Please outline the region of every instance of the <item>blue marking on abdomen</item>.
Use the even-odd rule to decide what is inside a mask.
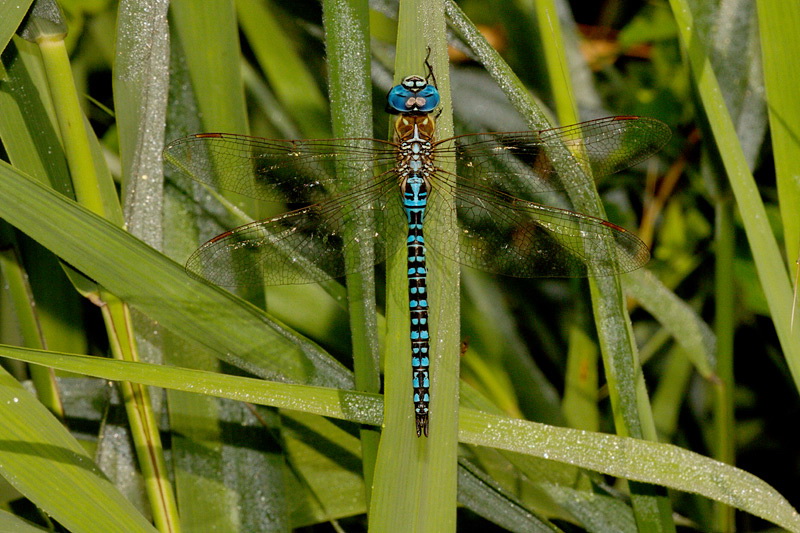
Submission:
[[[407,247],[410,324],[410,335],[412,351],[412,379],[417,435],[428,435],[428,421],[430,396],[428,309],[426,280],[427,272],[425,261],[426,252],[423,231],[423,222],[427,200],[427,185],[422,178],[415,174],[407,178],[402,200],[408,221]]]

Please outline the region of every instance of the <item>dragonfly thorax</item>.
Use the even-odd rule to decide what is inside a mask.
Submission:
[[[395,124],[395,135],[398,145],[396,170],[403,183],[411,176],[420,176],[426,180],[433,169],[433,137],[435,130],[435,123],[432,117],[425,115],[400,115]]]
[[[400,149],[404,150],[406,144],[419,143],[425,144],[428,151],[431,152],[435,131],[435,120],[429,115],[401,115],[395,122],[395,141],[400,145]]]

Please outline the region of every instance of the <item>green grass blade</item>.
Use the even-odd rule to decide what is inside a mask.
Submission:
[[[489,477],[480,471],[476,466],[462,459],[459,463],[459,503],[466,506],[475,512],[510,531],[529,532],[556,532],[562,531],[545,518],[527,509],[513,497],[507,494]]]
[[[681,40],[688,53],[689,62],[699,94],[738,205],[762,287],[766,296],[774,325],[788,365],[796,384],[800,389],[800,328],[792,326],[792,310],[797,304],[792,301],[793,292],[786,268],[759,193],[736,134],[708,55],[706,45],[696,34],[694,16],[687,2],[683,0],[670,0],[680,33]]]
[[[330,136],[327,103],[312,74],[301,50],[297,49],[296,41],[284,28],[286,22],[276,13],[277,9],[268,2],[253,0],[236,0],[236,4],[239,22],[261,68],[280,103],[289,112],[305,138],[326,138]]]
[[[505,483],[506,490],[513,488],[515,493],[524,498],[526,506],[551,518],[578,519],[587,530],[630,532],[636,531],[633,513],[628,503],[617,500],[610,496],[598,497],[599,495],[582,489],[591,479],[576,466],[545,460],[535,456],[478,447],[472,450],[481,466],[497,480]],[[502,415],[500,411],[468,386],[462,386],[462,409]],[[516,513],[510,501],[509,509],[496,509],[496,513]],[[524,487],[517,486],[521,479]]]
[[[43,70],[36,45],[16,37],[4,51],[3,58],[9,77],[0,86],[0,137],[11,162],[18,168],[43,182],[50,183],[54,189],[72,198],[73,192],[65,157],[56,127],[52,103],[39,88],[46,87],[46,76]]]
[[[463,442],[481,446],[489,446],[567,463],[615,476],[650,484],[657,484],[683,491],[702,495],[738,508],[794,531],[800,529],[800,516],[784,497],[763,481],[750,473],[675,446],[637,439],[542,425],[520,420],[507,419],[463,408],[459,435]]]
[[[18,490],[65,527],[73,531],[156,531],[149,523],[119,492],[93,462],[79,442],[28,392],[4,370],[0,370],[0,427],[4,443],[0,450],[0,473]]]
[[[37,27],[38,15],[32,14],[26,26],[40,48],[42,61],[47,78],[47,86],[39,89],[48,92],[52,98],[67,161],[78,201],[92,211],[120,225],[122,216],[114,184],[104,162],[99,156],[99,146],[93,132],[89,129],[80,105],[75,81],[63,38],[65,27],[37,34],[33,31]],[[133,429],[132,433],[153,511],[154,520],[163,531],[178,531],[180,527],[171,487],[167,475],[160,437],[152,412],[147,391],[136,385],[122,384],[123,395]],[[84,295],[101,301],[114,357],[133,359],[137,356],[133,339],[121,339],[118,334],[131,332],[133,328],[127,307],[111,295],[91,289]],[[61,24],[60,16],[54,11],[40,17],[52,24]],[[151,144],[151,167],[155,168],[158,162],[157,145],[154,152]],[[162,89],[162,99],[166,95]]]
[[[797,96],[797,88],[800,84],[800,35],[792,30],[800,25],[800,5],[796,2],[782,2],[778,0],[760,0],[756,2],[763,61],[765,96],[768,106],[770,130],[784,236],[784,244],[787,262],[791,265],[800,258],[800,188],[797,183],[797,169],[800,163],[800,105]]]
[[[554,0],[533,1],[540,38],[539,44],[543,49],[548,81],[550,86],[556,114],[560,124],[564,125],[579,122],[578,114],[568,69],[567,58],[561,26]]]
[[[198,102],[198,109],[205,131],[244,133],[248,131],[240,64],[240,53],[234,6],[229,0],[209,0],[199,3],[192,0],[175,0],[170,3],[170,20],[174,27],[173,44],[185,57],[195,97]]]
[[[405,521],[404,527],[410,530],[439,532],[455,530],[457,476],[456,463],[458,401],[459,307],[458,266],[428,253],[427,261],[431,335],[431,410],[429,438],[417,438],[414,427],[411,380],[407,272],[406,254],[397,253],[387,260],[387,326],[385,368],[386,425],[382,434],[370,512],[370,527],[376,531],[395,531],[399,516]],[[405,1],[400,4],[395,82],[411,74],[426,75],[424,63],[428,45],[432,51],[430,59],[442,99],[442,113],[437,122],[437,136],[447,138],[452,130],[448,72],[445,56],[446,39],[443,6],[440,1]],[[425,231],[429,236],[440,230],[426,218]]]
[[[185,101],[191,99],[196,115],[189,117],[176,117],[183,127],[188,122],[200,122],[199,129],[206,132],[226,132],[247,134],[249,130],[240,64],[241,55],[235,7],[230,0],[211,0],[200,3],[189,0],[170,1],[171,45],[172,53],[185,68],[186,77],[190,80],[191,94],[182,87],[170,102],[170,106],[183,107],[187,105]],[[223,191],[226,197],[234,198],[237,206],[249,213],[254,213],[254,200],[246,199],[240,195],[229,195]],[[199,131],[180,131],[181,136]]]
[[[371,98],[369,36],[369,10],[367,0],[354,0],[349,2],[327,1],[323,3],[329,70],[329,87],[333,133],[335,138],[368,138],[373,135]],[[376,393],[380,391],[381,383],[374,269],[369,267],[347,276],[348,296],[356,390]],[[344,249],[347,264],[364,263],[371,266],[374,262],[373,234],[376,221],[361,213],[352,219],[345,230],[355,237],[345,239],[358,244]],[[372,482],[380,434],[372,429],[361,429],[363,468],[365,480],[367,507],[371,499]],[[355,174],[348,165],[341,165],[337,170],[337,175],[344,185],[355,185],[373,178],[370,173]]]
[[[715,302],[715,330],[717,341],[716,374],[719,380],[715,387],[714,411],[715,421],[713,455],[716,459],[729,464],[735,464],[736,453],[735,390],[734,361],[736,309],[735,298],[734,267],[735,247],[733,202],[728,194],[716,201],[715,212],[715,241],[716,247],[715,282],[716,295]],[[735,519],[733,511],[726,506],[716,505],[714,512],[714,524],[719,531],[732,529]]]
[[[101,214],[110,221],[122,226],[122,214],[114,183],[102,158],[96,137],[90,129],[81,107],[64,40],[59,35],[36,40],[41,52],[42,62],[47,78],[47,86],[38,88],[50,93],[76,197],[80,203],[95,213]]]
[[[716,339],[711,329],[694,310],[666,287],[649,271],[643,269],[625,275],[625,285],[628,292],[670,332],[676,342],[683,346],[687,356],[691,359],[697,370],[703,377],[708,378],[713,374],[715,365]]]
[[[69,196],[73,193],[64,158],[61,155],[61,145],[47,110],[49,101],[40,99],[42,93],[35,88],[46,85],[45,76],[38,61],[39,53],[34,44],[17,38],[6,48],[4,56],[8,77],[0,86],[0,138],[11,162],[17,167]],[[42,340],[51,348],[72,351],[81,351],[85,349],[84,337],[80,325],[78,297],[61,274],[61,268],[54,256],[35,246],[23,246],[20,251],[31,285],[35,287],[43,280],[51,280],[47,291],[38,291],[33,294],[37,311],[36,319]],[[74,327],[66,327],[62,320],[45,310],[58,308],[71,316]],[[43,392],[37,383],[38,395]],[[55,154],[51,158],[45,154]]]
[[[33,181],[6,164],[0,164],[0,192],[7,201],[0,204],[0,215],[75,267],[100,283],[110,291],[174,332],[211,348],[222,358],[246,370],[265,377],[281,376],[289,380],[350,388],[353,381],[348,371],[314,344],[272,320],[263,312],[222,290],[189,278],[183,268],[110,223],[89,213],[72,202]]]
[[[202,394],[279,408],[291,409],[322,416],[380,426],[382,402],[379,395],[338,389],[285,383],[230,375],[213,372],[88,356],[50,352],[0,345],[0,352],[3,356],[79,374],[117,381],[124,380],[151,386]]]
[[[15,32],[28,11],[32,1],[21,2],[9,0],[0,0],[0,13],[5,14],[0,20],[0,50],[5,50]],[[0,63],[0,80],[5,81],[6,78],[4,66]]]
[[[162,151],[169,84],[169,39],[166,3],[130,2],[119,14],[113,88],[122,166],[125,217],[128,230],[158,249],[162,246],[163,176]],[[149,29],[146,37],[140,33],[140,27]]]
[[[366,513],[364,497],[365,485],[357,464],[361,456],[361,441],[332,422],[318,416],[294,411],[283,411],[283,433],[287,455],[287,462],[294,476],[307,492],[305,501],[292,500],[292,526],[297,527],[331,521],[337,518]],[[332,446],[323,448],[309,443],[326,441]],[[291,486],[288,494],[291,498],[295,494]]]
[[[115,109],[119,134],[125,204],[126,229],[159,250],[163,246],[162,222],[164,188],[161,149],[164,143],[164,132],[169,84],[169,36],[167,20],[168,3],[154,4],[147,2],[129,2],[118,14],[117,27],[116,60],[114,64],[114,81]],[[163,453],[163,447],[154,414],[149,390],[141,385],[122,382],[120,387],[125,398],[131,434],[139,450],[146,449],[148,453],[139,460],[151,504],[154,521],[162,531],[180,531],[181,525],[174,491]],[[109,295],[104,295],[103,315],[106,320],[114,356],[128,360],[139,360],[139,347],[150,347],[149,359],[164,360],[156,345],[143,337],[141,331],[152,331],[154,324],[141,315],[132,315],[128,307]],[[141,36],[140,27],[149,29],[146,37]]]
[[[225,446],[221,467],[226,469],[224,481],[228,491],[223,491],[212,483],[202,483],[216,467],[213,454],[206,450],[204,468],[200,470],[184,469],[184,457],[178,457],[178,475],[200,477],[186,481],[187,489],[183,491],[184,498],[197,498],[186,510],[186,529],[204,530],[208,527],[197,521],[203,516],[219,525],[226,519],[231,526],[250,531],[275,528],[277,515],[285,510],[280,507],[294,508],[293,526],[305,525],[313,516],[324,520],[364,511],[353,494],[364,494],[359,473],[352,471],[353,456],[346,453],[331,464],[332,455],[330,449],[308,446],[309,442],[339,443],[341,451],[357,449],[351,438],[340,429],[321,431],[326,425],[310,416],[289,415],[293,420],[302,420],[302,424],[290,423],[286,439],[300,438],[303,442],[287,443],[288,459],[277,453],[272,459],[282,465],[287,459],[294,474],[302,478],[318,495],[310,499],[323,507],[297,510],[296,506],[308,500],[305,495],[290,496],[296,484],[278,485],[281,490],[277,502],[264,502],[262,498],[270,486],[265,486],[256,491],[246,490],[254,483],[275,483],[280,480],[264,478],[264,461],[270,460],[257,453],[252,431],[243,431],[232,448]],[[94,357],[69,355],[28,350],[6,346],[0,349],[0,354],[36,362],[48,361],[62,370],[126,381],[194,393],[188,396],[195,404],[199,399],[196,393],[213,395],[238,401],[294,409],[364,424],[379,425],[381,421],[382,403],[379,396],[344,392],[340,390],[292,385],[202,371]],[[227,513],[205,515],[197,511],[197,506],[209,497],[196,494],[204,489],[219,497],[225,497],[228,507],[237,502]],[[229,424],[241,424],[245,406],[229,402],[218,416]],[[200,412],[196,407],[185,413],[178,404],[171,412],[173,417],[184,415],[196,417]],[[193,439],[194,444],[217,447],[223,444],[207,434],[207,440]],[[330,494],[323,480],[336,479],[336,494]],[[259,509],[265,515],[239,516],[243,509]],[[239,476],[230,469],[242,469],[246,470]],[[183,425],[174,423],[173,430],[180,431]],[[228,438],[237,438],[237,433],[228,433]],[[212,511],[220,505],[212,503]]]
[[[46,348],[46,338],[37,311],[36,300],[31,287],[29,278],[23,267],[19,244],[9,226],[3,223],[0,229],[0,278],[3,279],[13,303],[16,318],[22,338],[26,346],[41,349]],[[54,374],[38,366],[33,366],[28,369],[38,398],[47,409],[59,418],[64,419],[63,406]]]
[[[255,507],[261,507],[274,525],[286,516],[285,510],[273,508],[284,503],[282,497],[274,497],[275,493],[281,494],[285,487],[279,482],[264,483],[266,472],[274,472],[274,454],[264,450],[262,446],[239,446],[236,442],[252,438],[253,432],[252,415],[225,416],[241,406],[229,407],[231,401],[167,389],[166,396],[170,424],[175,490],[181,517],[181,524],[185,531],[204,531],[212,524],[221,530],[244,530],[249,522],[258,520],[260,514],[247,511]],[[216,75],[236,75],[232,70],[210,73],[204,79],[202,70],[217,58],[205,57],[201,51],[210,42],[202,41],[202,31],[191,31],[192,26],[201,26],[200,22],[193,22],[198,14],[179,10],[171,14],[186,31],[177,36],[172,25],[170,67],[169,71],[170,95],[167,134],[169,140],[188,134],[205,130],[199,107],[211,105],[201,80],[218,81]],[[201,241],[198,228],[203,226],[202,219],[186,215],[197,211],[197,204],[181,188],[182,182],[168,181],[164,191],[163,236],[165,254],[184,261]],[[168,365],[185,366],[219,373],[223,364],[211,351],[160,327],[156,345],[163,348],[163,361]],[[238,34],[234,31],[224,31],[230,26],[222,25],[211,30],[217,39],[234,39],[234,43],[215,43],[233,57],[233,49],[238,55]],[[218,89],[216,96],[226,99],[216,103],[222,108],[234,104],[241,95],[234,82]],[[270,503],[253,505],[250,489],[242,488],[255,483],[263,484],[259,493]],[[187,38],[192,51],[189,58],[184,54],[182,45]],[[224,9],[220,4],[209,5],[209,10]],[[201,81],[200,85],[194,88],[192,79]],[[241,116],[239,121],[231,120],[231,125],[245,121]],[[251,477],[251,481],[243,481],[242,477]],[[232,12],[229,8],[225,13],[230,17]]]
[[[764,89],[762,54],[755,3],[745,3],[732,10],[731,5],[706,6],[696,28],[696,33],[701,39],[713,44],[709,55],[746,160],[750,168],[755,169],[766,133],[768,118]],[[716,378],[712,382],[714,397],[714,427],[711,433],[713,457],[729,464],[735,464],[737,443],[735,414],[737,382],[734,375],[734,357],[736,322],[741,316],[737,302],[739,287],[734,271],[736,257],[734,203],[730,185],[716,158],[711,154],[716,149],[707,146],[700,162],[700,169],[715,207],[714,234],[715,291],[714,296],[717,349],[715,370]],[[712,528],[716,531],[729,531],[735,527],[735,509],[717,502],[713,509]],[[670,376],[680,372],[681,362],[676,360],[671,363],[664,384],[670,380]],[[713,137],[713,133],[704,131],[704,136]],[[676,404],[671,410],[678,411]]]
[[[515,419],[506,418],[463,407],[459,433],[462,442],[572,465],[619,477],[660,485],[710,498],[746,511],[793,531],[800,530],[800,516],[780,494],[760,479],[744,471],[672,445],[618,436],[551,426]],[[371,424],[381,424],[381,401],[378,395],[266,381],[186,369],[92,357],[71,355],[2,346],[0,354],[11,358],[111,380],[127,380],[149,385],[195,392],[348,420]]]
[[[4,511],[0,511],[0,530],[7,531],[13,531],[16,533],[44,533],[45,529],[32,525],[24,520],[15,516],[8,512]]]

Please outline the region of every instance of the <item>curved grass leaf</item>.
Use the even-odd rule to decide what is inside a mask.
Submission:
[[[568,464],[606,474],[701,495],[746,511],[793,531],[800,531],[800,515],[774,488],[750,473],[673,445],[613,435],[557,427],[493,415],[462,407],[458,440],[464,443],[495,448]],[[186,369],[1,346],[0,355],[20,360],[105,379],[124,380],[150,385],[212,395],[374,425],[381,424],[382,401],[378,395],[273,382]]]
[[[25,496],[71,531],[155,531],[146,518],[128,501],[99,469],[81,445],[56,418],[12,377],[0,368],[0,432],[3,436],[0,447],[0,474]]]
[[[221,358],[259,376],[345,388],[352,387],[352,377],[345,368],[310,341],[301,337],[253,306],[220,289],[189,278],[181,267],[132,236],[3,163],[0,167],[0,194],[6,200],[0,204],[0,216],[39,242],[71,265],[102,285],[111,292],[179,335],[209,347]]]
[[[697,314],[693,309],[665,287],[652,273],[644,269],[625,275],[626,290],[664,326],[682,347],[701,375],[707,378],[713,373],[716,348],[716,339],[710,328]]]
[[[606,474],[646,483],[654,484],[701,495],[746,511],[793,531],[800,531],[800,515],[780,493],[757,477],[745,471],[672,445],[630,438],[543,425],[527,421],[507,419],[462,408],[460,439],[464,442],[482,446],[490,446],[571,464]]]

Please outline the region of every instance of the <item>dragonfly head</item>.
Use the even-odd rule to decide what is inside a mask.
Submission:
[[[399,85],[394,86],[388,93],[386,111],[392,114],[426,114],[431,112],[439,105],[440,97],[437,88],[429,83],[426,79],[420,76],[412,75],[404,78]]]

